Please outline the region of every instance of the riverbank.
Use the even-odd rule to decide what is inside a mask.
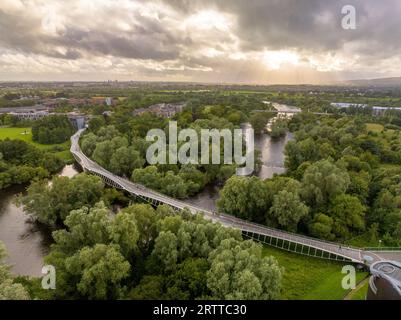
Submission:
[[[36,223],[19,207],[14,204],[15,199],[17,194],[25,191],[24,187],[13,187],[1,191],[0,204],[0,241],[5,245],[8,255],[5,262],[11,266],[11,272],[16,275],[39,276],[43,265],[43,257],[48,253],[51,242],[51,231]]]
[[[51,231],[50,229],[36,222],[19,207],[14,204],[17,195],[21,193],[25,192],[25,187],[12,187],[4,190],[0,190],[0,242],[4,242],[8,255],[5,262],[11,266],[11,272],[16,275],[25,276],[40,276],[43,263],[43,258],[48,254],[50,246],[52,242]],[[60,174],[61,176],[72,177],[78,173],[76,169],[72,164],[64,167]]]

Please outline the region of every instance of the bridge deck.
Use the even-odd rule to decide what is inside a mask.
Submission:
[[[205,218],[220,223],[225,226],[235,228],[244,232],[250,237],[259,239],[261,235],[300,245],[320,250],[334,256],[333,260],[339,260],[338,257],[354,262],[360,263],[364,263],[364,256],[368,255],[373,258],[373,261],[383,260],[379,253],[367,252],[357,248],[348,247],[335,243],[321,240],[287,232],[280,230],[271,228],[242,220],[229,215],[209,211],[185,202],[167,196],[130,181],[121,177],[117,176],[103,168],[86,156],[81,150],[79,144],[79,137],[85,129],[84,128],[71,137],[71,151],[75,158],[83,168],[83,169],[101,177],[109,184],[115,187],[126,191],[154,204],[162,203],[181,210],[186,208],[195,213],[199,213],[203,214]]]

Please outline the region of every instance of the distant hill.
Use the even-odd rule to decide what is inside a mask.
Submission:
[[[401,87],[401,77],[390,77],[392,78],[388,78],[368,79],[351,80],[343,82],[349,85],[362,86],[383,87]]]

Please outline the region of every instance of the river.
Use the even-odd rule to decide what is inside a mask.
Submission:
[[[43,263],[43,257],[49,252],[49,248],[52,241],[50,230],[36,223],[23,211],[21,207],[17,207],[14,203],[16,195],[25,191],[25,187],[13,187],[0,191],[0,241],[5,245],[8,255],[6,262],[12,266],[11,272],[16,275],[40,276]],[[72,177],[79,172],[71,165],[65,167],[60,174],[62,176]]]
[[[284,153],[286,144],[291,140],[293,140],[293,133],[287,132],[286,136],[278,139],[273,139],[267,134],[263,134],[259,136],[255,136],[255,149],[260,150],[261,154],[260,158],[262,163],[261,169],[257,174],[258,177],[263,180],[272,178],[276,174],[282,174],[286,172],[286,169],[284,164],[285,160],[285,155]],[[188,202],[212,211],[216,211],[220,188],[217,186],[208,186],[203,192],[188,200]],[[284,116],[288,118],[301,111],[299,108],[274,103],[273,105],[279,112],[278,117],[282,117]],[[246,137],[248,129],[252,128],[250,124],[246,123],[243,127]],[[271,123],[271,121],[267,125],[268,128]],[[273,121],[277,118],[273,118],[272,121]],[[292,111],[293,113],[288,113]]]
[[[13,204],[17,194],[25,191],[24,187],[15,187],[0,191],[0,241],[5,244],[8,254],[7,263],[11,265],[13,274],[17,275],[40,276],[43,263],[43,258],[49,251],[50,245],[52,242],[51,231],[36,223],[19,207]],[[286,145],[293,137],[291,133],[287,133],[285,137],[278,139],[271,139],[269,135],[265,134],[255,138],[255,148],[261,150],[261,157],[262,165],[261,169],[258,173],[259,178],[264,180],[273,177],[274,174],[281,174],[285,172],[284,161],[284,150]],[[212,211],[216,210],[216,203],[218,199],[220,188],[219,186],[208,186],[203,192],[188,200],[188,202]],[[71,165],[65,167],[60,174],[61,176],[72,177],[78,173],[77,169]],[[248,124],[245,128],[251,128]]]

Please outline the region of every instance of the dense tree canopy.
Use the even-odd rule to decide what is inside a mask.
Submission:
[[[26,184],[35,179],[43,179],[59,171],[63,167],[64,163],[61,159],[52,154],[44,152],[21,140],[14,140],[6,139],[4,140],[0,140],[0,189],[2,189],[17,184],[21,185]]]
[[[295,115],[288,125],[294,132],[295,140],[288,143],[286,149],[286,165],[288,169],[287,177],[274,177],[263,182],[254,181],[254,178],[235,178],[229,179],[221,192],[219,203],[220,210],[233,215],[286,230],[304,232],[316,237],[329,240],[348,240],[359,237],[366,239],[377,239],[371,244],[376,245],[380,234],[388,245],[398,245],[400,241],[401,220],[399,195],[400,171],[397,167],[382,167],[381,162],[392,162],[383,156],[383,151],[392,154],[391,150],[386,150],[387,145],[392,144],[395,151],[398,145],[391,134],[378,139],[377,135],[368,130],[364,122],[357,118],[318,118],[312,115]],[[371,237],[373,224],[377,227],[378,236]],[[257,195],[257,199],[253,199],[253,193]]]
[[[276,139],[277,138],[284,136],[285,136],[288,130],[287,121],[284,119],[277,119],[272,123],[270,132],[269,133],[271,137]]]
[[[329,201],[338,195],[346,192],[350,183],[350,181],[348,173],[343,171],[328,160],[322,160],[312,165],[305,171],[302,182],[302,196],[307,202],[309,204],[317,207],[326,205]]]
[[[54,177],[50,184],[46,180],[33,182],[27,190],[27,194],[20,197],[19,202],[23,205],[26,212],[32,215],[42,223],[51,225],[63,223],[71,210],[77,209],[87,205],[93,205],[100,200],[103,195],[104,187],[102,180],[98,177],[85,174],[79,174],[71,179],[64,177]]]
[[[302,181],[302,188],[301,197],[311,208],[311,219],[308,225],[309,232],[313,235],[322,238],[332,240],[336,238],[347,239],[363,236],[368,242],[377,245],[379,235],[383,237],[385,244],[392,246],[400,244],[399,229],[401,219],[399,201],[399,180],[400,172],[397,158],[400,148],[399,136],[396,131],[388,133],[374,131],[369,128],[380,128],[381,125],[366,124],[362,118],[357,116],[353,117],[324,118],[318,119],[314,116],[296,115],[289,125],[295,132],[296,139],[288,144],[286,150],[286,163],[290,175]],[[377,235],[372,236],[372,229],[376,230]],[[370,239],[376,239],[372,243]]]
[[[237,177],[235,176],[229,179],[220,193],[220,198],[218,202],[219,209],[223,212],[229,213],[243,219],[256,220],[259,218],[264,216],[268,208],[267,209],[266,199],[268,196],[267,190],[263,182],[256,177],[250,178]]]
[[[235,215],[238,217],[262,223],[266,223],[270,226],[296,231],[297,226],[301,219],[307,217],[310,209],[303,203],[300,197],[301,185],[297,180],[277,176],[270,180],[262,181],[255,177],[251,178],[233,177],[228,180],[221,192],[218,203],[220,211]]]
[[[211,268],[207,273],[207,283],[215,298],[234,300],[269,300],[278,298],[280,291],[280,285],[281,271],[274,258],[270,257],[262,258],[261,247],[250,241],[244,241],[240,242],[234,239],[225,239],[221,243],[209,256],[209,260],[211,263]]]
[[[0,241],[0,300],[29,300],[30,298],[29,294],[25,288],[20,284],[14,281],[9,270],[9,266],[5,265],[3,262],[6,256],[4,245]]]
[[[65,221],[66,229],[55,231],[53,235],[55,242],[45,262],[55,266],[57,270],[57,287],[54,293],[54,298],[107,299],[206,299],[276,299],[280,291],[282,270],[273,258],[262,258],[260,246],[252,241],[243,241],[239,231],[228,229],[185,211],[178,216],[168,206],[161,206],[156,210],[147,205],[135,205],[124,209],[114,217],[101,202],[90,208],[86,207],[71,211]],[[227,259],[228,254],[232,260]]]
[[[39,143],[44,144],[53,144],[62,143],[68,141],[73,133],[74,129],[68,118],[65,116],[61,116],[57,115],[43,118],[34,122],[32,126],[32,136],[33,140]]]

